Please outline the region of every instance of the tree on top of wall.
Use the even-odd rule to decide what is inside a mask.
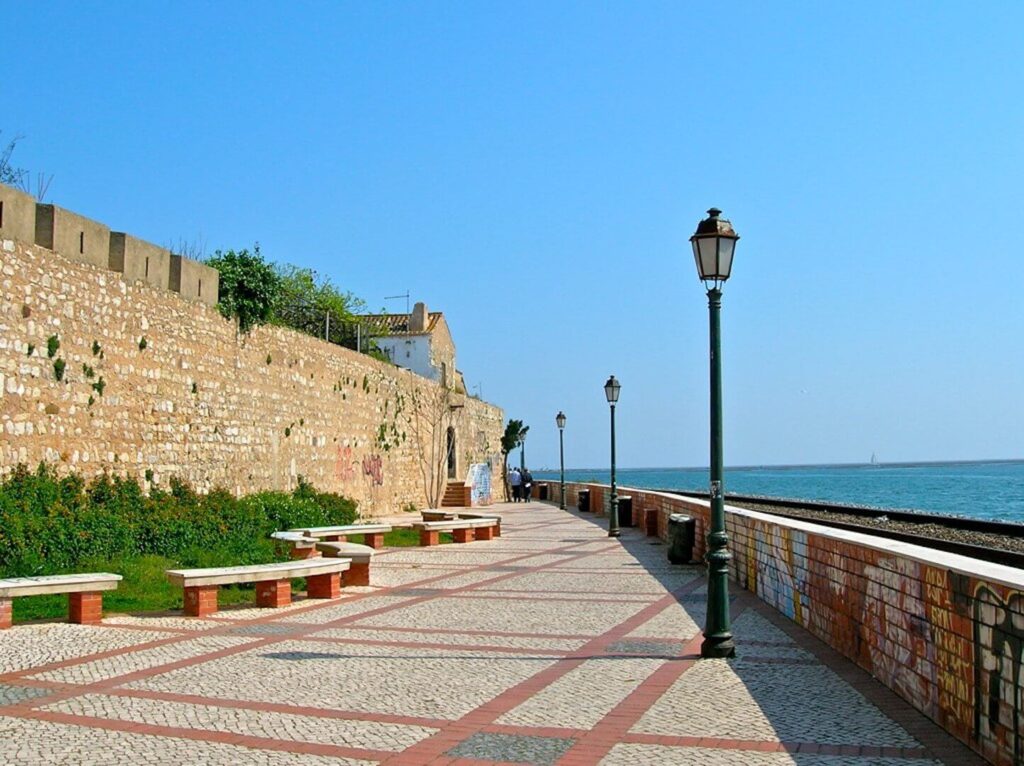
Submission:
[[[237,318],[241,332],[247,332],[255,325],[265,323],[271,319],[280,289],[280,278],[272,266],[264,260],[257,242],[251,252],[246,249],[238,251],[230,250],[223,252],[219,250],[205,263],[219,272],[219,292],[218,309],[226,318]]]
[[[519,444],[521,440],[529,430],[529,426],[524,426],[522,420],[510,419],[507,424],[501,440],[503,482],[505,490],[506,500],[510,500],[511,496],[508,481],[507,460],[508,456]]]
[[[39,202],[43,202],[53,178],[52,174],[37,173],[35,191],[32,190],[31,180],[32,174],[26,169],[11,164],[11,157],[18,143],[24,136],[16,134],[0,152],[0,183],[12,186],[36,197]]]

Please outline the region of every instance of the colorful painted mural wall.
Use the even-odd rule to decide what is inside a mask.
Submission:
[[[734,580],[858,664],[930,718],[995,764],[1013,766],[1024,764],[1024,571],[915,546],[738,509],[726,510]],[[706,503],[663,493],[623,488],[633,497],[634,515],[650,509],[658,516],[658,535],[666,538],[669,513],[687,513],[698,520],[698,555],[702,555],[708,514]],[[567,485],[567,504],[575,507],[578,489],[602,490],[601,485]],[[558,482],[549,483],[549,497],[558,502]]]

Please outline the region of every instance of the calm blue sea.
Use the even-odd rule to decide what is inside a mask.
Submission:
[[[839,466],[761,467],[726,469],[725,492],[840,502],[880,507],[910,509],[1024,523],[1024,461],[1009,462]],[[707,491],[708,469],[665,469],[621,469],[617,471],[617,484],[639,488]],[[566,481],[609,482],[608,470],[566,470]],[[558,479],[558,473],[537,471],[535,478]]]

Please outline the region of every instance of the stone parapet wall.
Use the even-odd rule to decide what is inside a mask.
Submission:
[[[1024,571],[919,546],[727,506],[732,578],[857,664],[994,764],[1014,766],[1024,763]],[[658,536],[667,539],[669,513],[686,513],[697,519],[697,556],[703,556],[709,516],[708,502],[655,491],[620,488],[619,493],[632,495],[634,513],[650,508],[656,512]],[[603,499],[608,487],[594,484],[566,484],[566,505],[576,505],[579,489],[586,488]],[[559,501],[559,482],[548,482],[550,500]]]
[[[421,457],[407,419],[414,391],[433,392],[438,384],[360,354],[284,328],[260,327],[243,336],[211,306],[135,281],[126,281],[117,272],[69,260],[41,247],[3,238],[0,263],[0,473],[42,461],[89,477],[106,471],[145,480],[148,472],[161,487],[174,475],[204,491],[220,485],[236,493],[293,487],[300,474],[320,489],[340,492],[359,501],[362,514],[392,514],[407,504],[426,505]],[[465,477],[471,464],[492,461],[497,481],[503,416],[500,408],[467,398],[455,418],[458,470]],[[48,356],[48,338],[60,342],[53,357]],[[63,379],[57,380],[56,361],[63,363]]]

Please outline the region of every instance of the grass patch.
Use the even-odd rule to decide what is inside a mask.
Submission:
[[[390,532],[384,534],[384,547],[420,547],[420,535],[419,531],[411,528],[395,528]],[[453,542],[452,534],[447,532],[441,532],[439,536],[439,540],[441,544],[449,544]]]

